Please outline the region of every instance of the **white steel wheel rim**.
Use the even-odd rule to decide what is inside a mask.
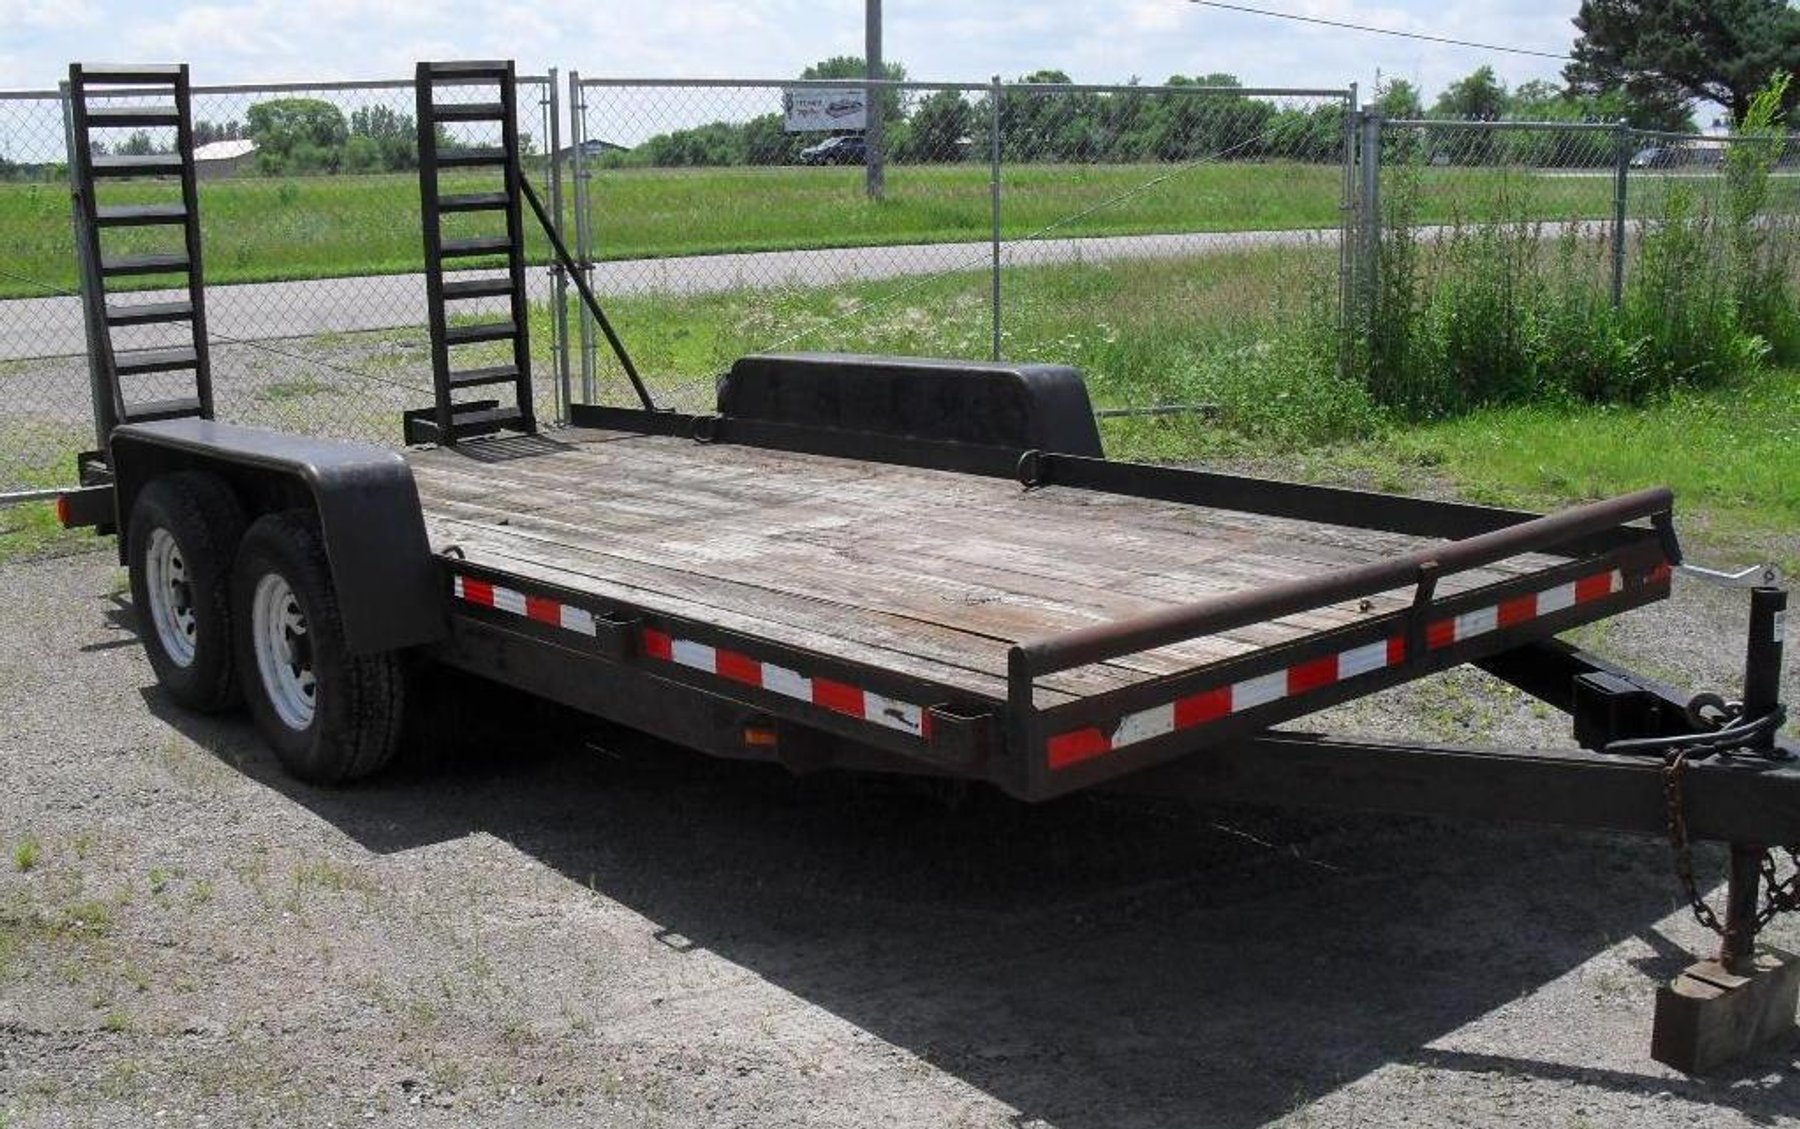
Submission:
[[[260,677],[275,713],[284,724],[295,731],[305,730],[311,723],[316,709],[316,680],[313,669],[311,640],[304,615],[291,585],[278,573],[267,573],[259,579],[253,597],[250,629]]]
[[[177,667],[188,668],[196,657],[198,628],[193,606],[192,589],[187,563],[178,542],[166,529],[159,527],[152,531],[146,552],[145,567],[149,616],[163,651]]]

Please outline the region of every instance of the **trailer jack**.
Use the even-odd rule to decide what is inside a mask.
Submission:
[[[1775,866],[1775,853],[1763,844],[1731,842],[1724,921],[1703,901],[1695,885],[1688,850],[1682,786],[1690,756],[1710,753],[1672,747],[1666,760],[1665,775],[1671,842],[1678,871],[1697,920],[1722,938],[1718,957],[1694,963],[1657,992],[1651,1057],[1685,1072],[1703,1073],[1746,1053],[1792,1027],[1800,1000],[1800,956],[1756,943],[1757,934],[1781,912],[1800,909],[1800,870],[1781,882]],[[1740,751],[1743,755],[1781,758],[1789,755],[1777,747],[1776,735],[1783,713],[1778,698],[1787,592],[1765,584],[1752,588],[1743,702],[1728,706],[1724,727],[1756,730]],[[1742,575],[1715,574],[1717,583],[1736,587]],[[1790,843],[1785,853],[1798,869],[1800,858]]]

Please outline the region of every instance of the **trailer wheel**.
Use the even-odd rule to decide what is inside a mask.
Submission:
[[[243,673],[245,696],[258,729],[289,774],[310,783],[339,784],[367,777],[387,766],[396,752],[403,716],[404,674],[397,654],[354,655],[346,648],[339,609],[315,520],[305,511],[266,515],[251,525],[239,551],[232,581],[232,607],[236,624],[237,660]]]
[[[216,712],[237,704],[240,695],[234,665],[229,588],[232,560],[246,523],[242,508],[229,487],[214,475],[188,470],[153,479],[137,495],[128,520],[126,538],[130,589],[145,652],[161,686],[178,702],[197,711]]]

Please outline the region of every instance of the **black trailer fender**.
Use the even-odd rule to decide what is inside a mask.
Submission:
[[[349,650],[369,654],[440,641],[449,633],[441,580],[429,546],[412,470],[396,452],[366,444],[319,439],[198,419],[182,419],[120,426],[110,436],[118,515],[129,515],[139,490],[154,478],[178,470],[199,469],[219,474],[237,491],[249,515],[303,507],[317,514]]]

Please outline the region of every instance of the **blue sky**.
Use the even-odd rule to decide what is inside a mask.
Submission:
[[[531,0],[509,5],[432,0],[216,0],[206,3],[105,0],[0,0],[0,90],[53,86],[70,61],[189,61],[198,83],[406,77],[418,58],[515,57],[526,71],[573,67],[590,76],[710,76],[787,77],[821,56],[862,53],[862,0]],[[1558,75],[1556,62],[1295,24],[1191,5],[1182,0],[1030,0],[886,0],[886,56],[904,62],[915,78],[971,80],[1055,67],[1082,81],[1162,80],[1172,73],[1232,72],[1252,86],[1336,86],[1357,81],[1367,90],[1379,73],[1420,82],[1429,94],[1487,61],[1511,84]],[[1576,0],[1522,0],[1516,3],[1403,0],[1247,0],[1254,6],[1554,52],[1568,49]]]

